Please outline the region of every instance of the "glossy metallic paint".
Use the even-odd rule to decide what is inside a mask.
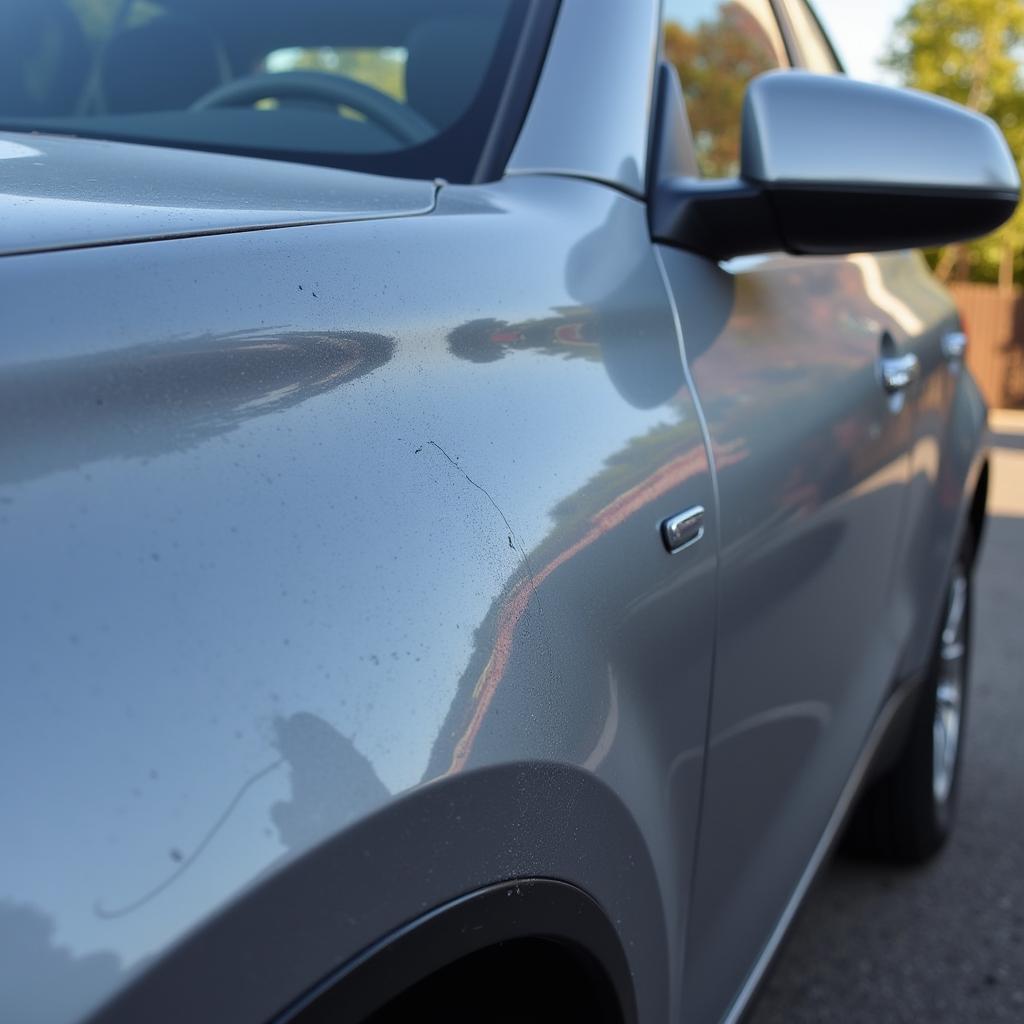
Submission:
[[[883,357],[918,352],[928,374],[949,374],[947,361],[935,358],[941,336],[957,322],[952,305],[917,254],[806,259],[778,255],[734,261],[718,267],[687,253],[663,249],[662,255],[680,313],[685,350],[707,422],[718,479],[720,510],[720,590],[714,689],[699,853],[691,909],[685,988],[688,1008],[698,1020],[717,1019],[739,991],[803,876],[894,680],[915,663],[905,649],[921,609],[930,607],[946,566],[935,561],[922,579],[920,562],[906,558],[907,536],[928,536],[935,550],[949,551],[954,524],[930,522],[937,495],[924,489],[910,507],[912,457],[922,380],[900,395],[887,397],[879,369]],[[942,446],[943,425],[930,424],[917,444]],[[963,438],[976,449],[978,427]]]
[[[1000,130],[992,119],[937,96],[847,79],[839,75],[818,75],[795,70],[765,73],[752,81],[745,98],[742,177],[769,185],[858,185],[879,188],[973,190],[1018,194],[1020,183],[1016,163]],[[852,125],[870,126],[870,130],[851,130]]]
[[[957,325],[950,302],[912,254],[800,260],[773,255],[721,265],[651,244],[643,201],[658,4],[563,0],[548,61],[504,182],[462,188],[355,176],[160,150],[182,179],[150,167],[148,192],[128,188],[138,147],[104,147],[119,186],[106,195],[66,181],[54,195],[27,173],[4,207],[18,225],[0,262],[0,545],[6,706],[0,720],[0,821],[0,1010],[5,1018],[53,1024],[268,1020],[376,941],[441,905],[502,880],[539,876],[572,882],[599,902],[617,929],[631,966],[641,1020],[718,1019],[741,1006],[835,832],[896,680],[918,668],[980,468],[984,407],[968,374],[941,356],[941,337]],[[886,329],[898,350],[918,355],[922,376],[904,395],[885,397],[876,364]],[[706,509],[703,539],[672,558],[658,533],[664,520],[699,504]],[[97,144],[3,137],[35,150],[56,175],[61,149]],[[202,198],[198,160],[223,190]]]
[[[380,177],[300,164],[114,142],[0,132],[0,256],[4,255],[312,223],[332,223],[430,212],[436,189],[433,183]]]
[[[0,489],[4,590],[6,709],[0,730],[7,836],[0,916],[4,945],[31,933],[3,983],[3,1006],[35,1009],[35,1020],[70,1021],[126,989],[100,1020],[162,1019],[263,1020],[378,936],[470,888],[521,875],[563,878],[594,894],[621,929],[646,1019],[662,1019],[679,1000],[677,971],[694,843],[711,668],[716,530],[678,559],[665,554],[658,525],[681,508],[714,503],[705,447],[640,203],[588,182],[518,179],[494,186],[444,189],[434,215],[8,258],[1,265],[5,291]],[[216,964],[218,985],[194,984],[179,965]]]
[[[604,182],[641,198],[646,192],[649,131],[657,51],[660,44],[660,1],[654,0],[561,0],[553,36],[532,104],[506,168],[509,175],[546,173],[579,177]]]

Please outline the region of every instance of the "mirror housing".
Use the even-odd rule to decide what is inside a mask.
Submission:
[[[900,249],[942,244],[978,236],[996,229],[1012,215],[1020,198],[1020,181],[1015,162],[998,127],[990,119],[951,102],[919,92],[867,84],[836,75],[818,75],[800,71],[772,71],[751,80],[744,102],[740,179],[704,180],[672,172],[679,159],[670,152],[654,153],[655,180],[650,208],[652,235],[657,240],[719,259],[782,250],[795,254],[837,254]],[[676,76],[660,75],[659,119],[678,116],[682,98],[665,92],[679,89]],[[659,139],[667,128],[658,124]]]

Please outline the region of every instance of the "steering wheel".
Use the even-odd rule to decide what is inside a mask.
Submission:
[[[219,86],[202,96],[191,105],[190,110],[202,110],[221,107],[249,106],[264,98],[294,98],[319,100],[335,106],[344,105],[357,110],[401,142],[410,145],[422,143],[436,134],[436,129],[412,108],[381,92],[351,78],[316,71],[292,71],[279,73],[264,73],[249,75]]]

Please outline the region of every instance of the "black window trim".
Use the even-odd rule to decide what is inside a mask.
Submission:
[[[669,74],[664,51],[665,0],[658,0],[658,33],[655,66],[655,73],[652,77],[648,131],[648,177],[646,193],[649,202],[652,198],[660,175],[664,173],[664,168],[659,168],[656,152],[666,142],[661,136],[665,129],[663,123],[666,116],[671,116],[665,108],[672,86],[665,78],[675,74],[674,68]],[[781,13],[781,0],[766,0],[774,18],[782,39],[788,64],[784,67],[791,69],[802,68],[801,55],[788,17]],[[687,152],[687,158],[696,161],[696,157],[688,111],[683,103],[682,112],[685,122],[685,139],[680,143]],[[698,180],[712,181],[723,179],[706,178],[697,174]],[[822,31],[827,41],[828,36]]]
[[[496,181],[502,178],[528,114],[548,52],[561,0],[530,0],[530,6],[523,23],[518,44],[510,62],[505,86],[495,111],[491,127],[481,149],[471,183],[482,183]]]
[[[814,5],[806,0],[770,0],[776,14],[776,18],[786,40],[787,50],[791,52],[791,62],[793,66],[805,69],[809,67],[808,57],[800,43],[793,21],[791,10],[793,5],[802,5],[807,16],[817,28],[826,47],[836,67],[837,73],[848,74],[845,66],[815,9]]]

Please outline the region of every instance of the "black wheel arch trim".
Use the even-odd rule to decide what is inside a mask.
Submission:
[[[614,990],[623,1024],[636,1024],[636,1002],[629,964],[613,923],[595,899],[573,884],[548,878],[525,878],[496,884],[468,894],[428,912],[372,945],[324,980],[274,1019],[273,1024],[324,1024],[341,1020],[359,1022],[386,1005],[393,997],[474,953],[520,939],[548,940],[564,944],[586,956]]]
[[[983,449],[977,471],[971,475],[974,483],[970,493],[969,522],[973,541],[970,553],[972,565],[976,561],[984,535],[987,518],[987,514],[989,487],[989,473],[990,459],[988,449]]]
[[[278,1020],[284,1011],[385,939],[440,908],[508,880],[555,879],[575,885],[602,908],[627,953],[638,1015],[644,1019],[667,1019],[674,952],[649,839],[621,798],[592,772],[564,763],[525,760],[485,764],[419,786],[352,820],[324,822],[324,835],[307,848],[275,858],[240,891],[222,891],[198,926],[173,945],[158,947],[126,975],[117,991],[85,1018],[88,1024],[179,1024],[182,1020],[253,1024]]]

